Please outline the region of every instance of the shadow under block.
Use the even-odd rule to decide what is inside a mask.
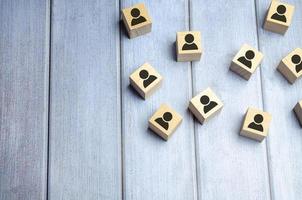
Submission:
[[[294,111],[298,119],[301,126],[302,128],[302,100],[299,102],[298,102],[294,108]]]
[[[291,23],[294,11],[294,6],[293,6],[289,4],[283,3],[279,1],[272,1],[268,10],[267,13],[264,24],[264,29],[277,33],[282,34],[284,35],[288,29]]]
[[[167,105],[163,103],[160,107],[153,115],[149,120],[149,128],[165,140],[168,140],[172,134],[180,124],[182,122],[182,118],[180,114],[179,114]]]
[[[129,38],[133,38],[142,35],[146,34],[150,32],[151,32],[152,26],[152,22],[144,3],[140,3],[128,8],[122,9],[122,19],[125,25]]]
[[[141,97],[145,99],[149,97],[158,88],[159,88],[163,79],[161,75],[148,63],[145,63],[140,67],[133,72],[129,77],[130,83],[135,90],[139,93]]]
[[[297,48],[289,54],[284,58],[282,59],[277,68],[280,73],[292,84],[299,78],[302,76],[302,49],[298,48]]]
[[[251,76],[255,71],[261,62],[263,58],[263,54],[256,49],[246,44],[244,44],[239,51],[235,56],[232,61],[230,68],[230,70],[236,73],[246,80],[249,80]]]
[[[222,102],[209,87],[207,89],[201,92],[190,100],[189,107],[189,109],[193,114],[199,121],[202,124],[220,112],[223,106]]]
[[[200,60],[202,54],[201,37],[201,33],[197,31],[190,31],[186,32],[177,32],[176,41],[176,48],[177,60],[178,62],[195,61]]]
[[[256,140],[260,142],[268,135],[268,132],[271,119],[272,118],[270,114],[254,108],[248,108],[244,120],[241,130],[240,135]]]

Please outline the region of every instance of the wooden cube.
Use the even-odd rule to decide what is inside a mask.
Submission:
[[[293,84],[296,80],[302,76],[302,50],[301,48],[297,48],[289,54],[284,58],[283,58],[279,64],[278,68],[277,68],[290,83]]]
[[[246,44],[244,44],[239,51],[235,56],[232,61],[230,68],[230,70],[231,70],[239,75],[243,78],[247,80],[249,80],[251,76],[255,71],[261,62],[263,58],[263,54],[254,48]]]
[[[298,102],[294,108],[294,111],[300,123],[300,124],[302,128],[302,100],[299,102]]]
[[[202,54],[201,37],[201,33],[197,31],[188,31],[186,32],[177,32],[176,41],[176,47],[177,61],[180,62],[191,61],[195,61],[200,60]]]
[[[201,92],[190,100],[189,107],[189,109],[199,121],[202,124],[209,119],[217,114],[222,110],[223,104],[222,102],[209,87],[207,89]]]
[[[291,23],[293,14],[294,12],[294,6],[289,4],[283,3],[279,1],[272,1],[271,3],[265,19],[264,28],[266,30],[281,34],[285,34],[287,30]]]
[[[133,38],[151,32],[152,26],[152,22],[144,3],[140,3],[131,7],[123,9],[122,12],[122,19],[125,25],[129,38]]]
[[[256,140],[261,142],[268,134],[269,127],[271,119],[271,115],[269,113],[261,111],[261,110],[253,108],[248,108],[247,112],[246,113],[240,134],[240,135]]]
[[[182,118],[180,114],[179,114],[167,105],[163,103],[160,107],[153,115],[149,120],[149,128],[165,140],[168,140],[171,136],[172,134],[180,124],[182,122]]]
[[[138,92],[143,99],[145,99],[149,97],[156,89],[160,87],[163,78],[162,77],[149,63],[145,63],[132,73],[129,78],[130,82],[130,83],[134,89]]]

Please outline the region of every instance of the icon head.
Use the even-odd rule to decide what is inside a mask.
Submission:
[[[163,120],[167,122],[171,121],[172,117],[172,114],[169,112],[165,112],[163,115]]]
[[[142,79],[146,79],[150,76],[149,75],[148,71],[143,69],[143,71],[142,69],[139,73],[140,78]]]
[[[295,64],[299,64],[301,61],[301,57],[298,55],[296,54],[291,57],[291,61]]]
[[[254,117],[254,122],[258,124],[262,123],[263,121],[263,116],[259,114],[256,114]]]
[[[282,15],[283,14],[286,12],[286,7],[283,5],[279,5],[277,8],[277,13]]]
[[[136,8],[133,8],[131,11],[131,16],[135,18],[139,17],[140,15],[140,10]]]
[[[193,35],[189,33],[189,34],[186,35],[185,38],[186,43],[192,43],[194,40],[194,36]]]
[[[209,104],[210,100],[208,96],[207,95],[203,95],[202,97],[201,95],[200,102],[204,105],[205,105]]]
[[[249,60],[253,59],[255,57],[255,53],[251,50],[249,50],[245,53],[245,57]]]

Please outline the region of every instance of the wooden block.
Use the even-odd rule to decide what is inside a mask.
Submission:
[[[152,130],[165,140],[168,140],[172,134],[180,124],[182,122],[182,118],[180,114],[179,114],[167,105],[163,103],[160,107],[153,115],[149,120],[149,128]]]
[[[248,80],[255,71],[261,62],[263,58],[263,54],[254,48],[246,44],[244,44],[241,48],[240,50],[233,59],[231,64],[230,69],[231,70],[239,75],[245,79]]]
[[[294,108],[294,111],[298,119],[301,126],[302,128],[302,100],[299,102],[298,102]]]
[[[206,121],[214,116],[220,112],[223,106],[222,102],[209,87],[207,89],[201,92],[190,100],[189,107],[189,109],[199,121],[202,124]]]
[[[176,41],[176,47],[177,61],[180,62],[191,61],[195,61],[200,60],[202,54],[201,37],[201,33],[197,31],[189,31],[187,32],[177,32]]]
[[[130,82],[130,83],[133,87],[140,95],[142,97],[145,99],[149,97],[161,84],[163,78],[162,77],[149,63],[145,63],[131,74],[129,78]]]
[[[269,113],[253,108],[248,108],[242,127],[240,134],[240,135],[256,140],[261,142],[268,134],[269,127],[271,119],[271,115]]]
[[[283,3],[279,1],[272,1],[268,10],[266,18],[265,17],[264,29],[277,33],[281,34],[285,34],[287,30],[291,23],[293,14],[294,12],[294,6],[289,4]]]
[[[278,68],[277,68],[279,72],[283,74],[286,79],[292,84],[299,78],[302,76],[302,50],[301,48],[297,48],[289,54],[284,58],[283,58],[279,64]]]
[[[152,22],[144,3],[140,3],[131,7],[123,9],[122,12],[122,19],[124,23],[128,33],[129,38],[133,38],[142,35],[146,34],[150,32],[151,32],[152,26]]]

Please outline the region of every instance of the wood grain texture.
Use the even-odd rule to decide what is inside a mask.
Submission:
[[[291,200],[302,199],[302,149],[302,132],[298,122],[292,110],[296,103],[302,99],[302,82],[300,79],[291,86],[287,81],[276,69],[281,59],[297,47],[302,47],[302,29],[301,25],[302,19],[302,2],[298,0],[287,0],[286,2],[295,5],[295,11],[292,23],[284,37],[280,35],[263,30],[262,25],[263,25],[266,12],[269,6],[269,1],[260,1],[256,1],[257,8],[259,39],[260,49],[266,55],[262,66],[262,70],[264,101],[264,108],[273,115],[268,142],[269,161],[271,184],[272,198],[276,200]]]
[[[200,30],[202,33],[204,53],[200,62],[194,62],[192,67],[193,77],[193,87],[194,95],[210,86],[216,94],[220,97],[224,104],[224,106],[220,114],[209,121],[202,126],[196,122],[195,126],[197,141],[198,174],[199,198],[208,200],[213,199],[228,199],[232,200],[237,199],[243,200],[266,199],[270,199],[267,160],[266,147],[266,142],[261,143],[239,136],[240,130],[246,110],[250,106],[262,109],[262,100],[261,83],[259,69],[253,74],[249,81],[246,81],[228,69],[233,58],[240,48],[242,44],[246,43],[257,48],[257,33],[254,2],[253,0],[240,1],[233,0],[227,1],[220,0],[216,1],[207,0],[203,1],[195,0],[191,0],[191,30]]]
[[[40,200],[45,199],[46,195],[47,171],[47,138],[48,116],[48,100],[49,32],[49,5],[48,1],[34,0],[18,0],[14,1],[6,0],[0,1],[0,200],[16,200],[23,199]]]
[[[121,135],[120,114],[119,37],[119,3],[115,1],[102,1],[94,0],[88,1],[78,0],[74,1],[64,0],[54,0],[52,4],[52,15],[51,88],[50,111],[50,136],[49,179],[49,200],[65,199],[80,200],[111,199],[121,199]]]
[[[176,31],[188,30],[188,9],[187,1],[183,0],[179,1],[166,0],[164,1],[146,1],[145,3],[153,22],[152,32],[146,35],[133,39],[129,40],[124,32],[122,35],[122,47],[121,52],[122,66],[122,94],[123,116],[122,121],[123,125],[124,151],[124,195],[125,199],[138,200],[149,200],[153,199],[170,200],[196,199],[196,184],[193,122],[187,109],[191,95],[191,80],[190,67],[189,63],[177,63],[175,49]],[[162,87],[154,93],[150,98],[145,101],[141,99],[138,95],[129,85],[128,79],[130,74],[145,62],[149,62],[163,77]],[[166,103],[183,116],[183,121],[171,138],[166,142],[154,133],[148,129],[148,120],[159,107],[162,103]],[[128,7],[139,1],[126,0],[122,0],[121,5],[122,8]]]

